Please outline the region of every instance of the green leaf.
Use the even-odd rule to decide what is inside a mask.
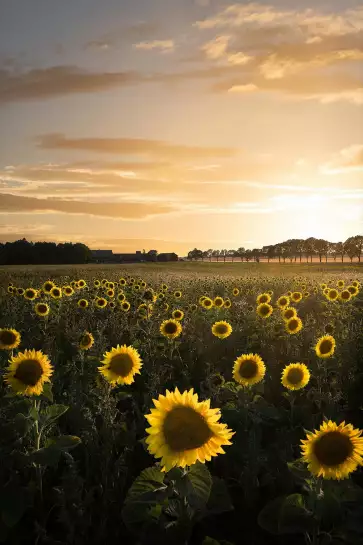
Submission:
[[[311,530],[315,523],[312,516],[305,507],[303,495],[299,494],[294,494],[276,498],[267,504],[261,511],[258,516],[258,522],[261,527],[267,531],[275,535],[302,533]]]
[[[57,437],[49,438],[47,441],[47,446],[60,451],[67,451],[73,449],[81,443],[81,439],[77,436],[69,435],[63,435]]]
[[[70,407],[65,405],[59,404],[56,404],[49,406],[44,410],[42,416],[43,416],[45,421],[48,423],[54,422],[56,420],[66,412],[69,408]]]
[[[220,542],[208,536],[203,540],[202,545],[220,545]]]
[[[185,479],[187,479],[189,484],[190,484],[187,497],[188,502],[191,507],[198,509],[204,507],[207,503],[210,496],[212,485],[212,477],[206,465],[199,462],[190,467],[190,469]]]
[[[61,454],[61,450],[59,450],[50,446],[51,447],[46,447],[42,448],[37,451],[35,451],[30,455],[31,459],[35,464],[43,466],[56,467],[59,461]]]
[[[38,409],[34,406],[30,409],[29,414],[29,415],[34,421],[38,421],[39,419],[39,414]]]
[[[29,418],[28,418],[24,415],[25,414],[19,413],[15,416],[13,423],[15,429],[18,434],[22,437],[24,437],[30,430],[33,427],[34,423],[33,419]]]
[[[209,499],[207,504],[208,514],[218,514],[230,511],[234,509],[232,502],[230,498],[226,484],[223,479],[217,477],[213,477],[212,487]]]
[[[157,467],[151,467],[153,468],[148,468],[142,471],[140,475],[136,478],[134,482],[131,486],[128,492],[126,500],[127,501],[131,500],[138,497],[146,492],[150,492],[155,490],[159,488],[164,482],[165,473],[162,473]]]
[[[44,384],[42,394],[45,397],[50,401],[53,402],[54,398],[53,397],[52,388],[52,384],[49,382],[48,382]]]

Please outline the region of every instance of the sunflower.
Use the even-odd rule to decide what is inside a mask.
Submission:
[[[115,295],[114,290],[112,289],[108,289],[106,293],[108,294],[106,295],[110,298],[113,298]]]
[[[108,283],[108,280],[104,278],[104,279],[101,280],[101,285],[104,286]]]
[[[182,326],[178,320],[174,319],[169,319],[164,321],[163,321],[161,325],[160,326],[160,333],[164,336],[170,339],[173,339],[179,337],[182,332]]]
[[[337,283],[338,288],[342,289],[343,287],[344,289],[345,281],[343,280],[339,280]]]
[[[5,375],[5,380],[17,394],[28,395],[40,395],[43,390],[44,382],[50,382],[50,377],[53,373],[53,369],[47,356],[40,351],[30,350],[26,350],[11,358],[9,366]]]
[[[333,288],[334,289],[329,289],[329,290],[326,296],[329,301],[334,301],[338,299],[339,295],[339,293],[337,289]]]
[[[340,300],[346,302],[350,300],[352,296],[348,289],[346,289],[341,292],[339,296]]]
[[[50,294],[51,291],[54,286],[55,288],[55,284],[51,281],[47,280],[43,285],[43,289],[46,294]]]
[[[285,331],[291,335],[296,334],[301,330],[303,326],[302,321],[299,317],[295,316],[285,321]]]
[[[231,444],[232,430],[228,429],[226,424],[219,423],[221,414],[219,409],[210,409],[210,399],[199,403],[198,396],[193,389],[181,393],[177,387],[173,393],[166,390],[166,395],[159,395],[158,400],[153,400],[155,407],[145,416],[151,426],[145,430],[149,434],[146,440],[149,452],[157,458],[161,458],[162,471],[168,471],[176,466],[182,467],[194,465],[197,461],[204,463],[213,457],[224,453],[222,446]]]
[[[41,302],[40,302],[36,304],[34,308],[35,312],[38,316],[43,317],[48,315],[50,311],[50,308],[48,304]]]
[[[17,330],[4,328],[5,329],[0,329],[0,349],[7,350],[13,350],[13,349],[18,347],[20,343],[21,339],[21,335],[20,334]]]
[[[37,296],[37,292],[35,289],[31,288],[26,288],[24,294],[25,299],[30,300],[34,300]]]
[[[117,345],[117,347],[112,349],[104,354],[103,366],[98,368],[100,372],[106,379],[109,382],[113,385],[119,384],[124,385],[129,385],[133,383],[135,374],[140,374],[140,370],[142,366],[142,362],[139,354],[137,350],[130,346],[125,345],[121,346]]]
[[[130,306],[131,306],[129,302],[127,301],[123,301],[120,306],[123,311],[128,312],[130,310]]]
[[[240,292],[238,288],[234,288],[232,292],[234,296],[238,296]]]
[[[88,304],[88,300],[84,299],[79,299],[77,303],[78,307],[83,309],[88,307],[89,303]]]
[[[169,305],[168,303],[164,303],[164,306],[163,304],[162,309],[165,311],[163,312],[167,312],[169,309]]]
[[[320,429],[307,433],[307,439],[303,440],[301,449],[303,461],[307,463],[309,471],[314,475],[328,479],[340,480],[346,478],[359,466],[363,466],[363,438],[361,437],[362,431],[358,429],[354,429],[352,425],[343,422],[338,425],[330,420],[322,423]]]
[[[224,339],[231,335],[232,331],[232,327],[228,322],[224,321],[218,321],[220,322],[215,322],[212,327],[212,334],[220,339]]]
[[[118,302],[121,302],[125,300],[126,298],[125,294],[123,292],[119,292],[117,295],[117,298]]]
[[[301,292],[297,291],[296,291],[292,293],[291,297],[292,301],[294,301],[296,303],[300,302],[303,296]]]
[[[180,299],[182,296],[182,292],[179,290],[178,290],[174,292],[174,297],[178,299]]]
[[[195,312],[197,309],[198,308],[196,304],[194,303],[193,303],[189,305],[189,309],[191,312]]]
[[[204,295],[200,297],[198,302],[199,302],[200,305],[203,306],[203,302],[207,297]]]
[[[292,294],[291,290],[290,292],[289,290],[286,295],[290,298],[291,298]]]
[[[352,286],[348,286],[347,289],[350,292],[351,296],[351,297],[355,297],[359,292],[358,288],[356,286],[350,285]]]
[[[326,324],[324,329],[327,334],[333,334],[335,330],[335,328],[334,324],[330,323],[329,323],[327,324]]]
[[[361,287],[360,286],[360,282],[356,280],[354,280],[353,282],[352,280],[352,285],[357,288]]]
[[[336,342],[333,336],[329,335],[325,335],[318,339],[315,348],[316,355],[320,358],[326,359],[327,358],[331,357],[334,353],[336,345]]]
[[[73,295],[74,291],[72,287],[68,285],[67,285],[63,287],[63,292],[66,296],[70,297],[69,296]]]
[[[85,332],[82,336],[80,340],[79,346],[81,350],[88,350],[92,347],[94,343],[94,339],[93,335],[89,332]]]
[[[164,300],[165,298],[165,294],[161,292],[157,294],[157,299],[160,300]]]
[[[173,320],[174,319],[178,321],[181,321],[184,317],[184,313],[183,311],[179,309],[175,309],[172,313]]]
[[[271,297],[269,293],[261,293],[263,294],[259,294],[256,299],[257,305],[268,303],[271,301]]]
[[[280,296],[277,300],[276,305],[281,309],[287,308],[290,302],[290,301],[289,297],[285,296]]]
[[[16,289],[17,293],[19,296],[23,296],[25,292],[26,291],[22,288],[20,287]]]
[[[302,363],[291,363],[284,368],[282,375],[281,381],[284,387],[290,390],[298,390],[304,388],[308,383],[310,379],[310,373],[306,365]]]
[[[224,305],[224,301],[222,297],[218,296],[216,297],[215,297],[213,302],[215,307],[218,308],[222,308]]]
[[[7,288],[7,292],[10,294],[13,294],[14,292],[14,287],[11,285],[10,284]]]
[[[125,278],[120,278],[119,281],[120,286],[126,286],[127,284],[127,282]]]
[[[232,303],[231,303],[230,299],[226,299],[224,302],[224,308],[228,308],[227,309],[231,307]]]
[[[202,302],[202,306],[206,309],[211,309],[213,306],[214,305],[213,300],[208,297],[205,297]]]
[[[320,286],[321,290],[323,291],[327,288],[327,284],[325,283],[321,283]]]
[[[103,308],[105,308],[107,305],[107,301],[106,299],[102,297],[99,297],[95,299],[95,306],[100,309]]]
[[[282,312],[282,316],[285,321],[297,316],[297,312],[295,308],[293,307],[286,307]]]
[[[141,287],[140,285],[135,283],[133,286],[133,290],[136,291],[140,291]]]
[[[78,287],[81,289],[85,288],[86,284],[86,281],[84,279],[80,279],[79,281],[78,279]]]
[[[256,310],[257,314],[262,318],[268,318],[273,312],[273,308],[270,304],[266,303],[263,303],[259,304]]]
[[[149,289],[145,291],[143,295],[143,298],[149,301],[153,301],[154,299],[154,293],[152,289]]]
[[[261,381],[265,375],[266,369],[265,365],[262,359],[259,355],[250,353],[251,354],[244,354],[240,356],[235,360],[233,370],[233,377],[237,383],[238,382],[244,386],[251,386]]]
[[[95,288],[99,288],[101,284],[101,283],[100,281],[96,279],[95,281],[94,279],[94,286]]]
[[[145,281],[141,281],[141,284],[140,284],[142,288],[144,288],[148,285],[147,284]]]
[[[161,291],[166,292],[168,289],[168,287],[164,282],[161,286]]]
[[[51,290],[50,294],[52,298],[57,299],[63,298],[62,297],[62,291],[60,287],[54,286]]]

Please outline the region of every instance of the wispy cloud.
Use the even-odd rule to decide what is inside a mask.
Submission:
[[[363,171],[363,144],[359,144],[350,146],[339,151],[339,152],[336,156],[332,157],[331,161],[322,166],[322,172],[328,174],[337,174],[356,171],[358,172]]]
[[[143,50],[148,51],[157,50],[163,53],[173,52],[175,48],[175,44],[173,40],[170,39],[166,40],[162,40],[144,41],[133,44],[133,47],[138,50]]]

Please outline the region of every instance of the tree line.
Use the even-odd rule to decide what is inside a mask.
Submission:
[[[217,261],[221,260],[226,261],[227,258],[232,261],[239,259],[242,261],[259,261],[263,259],[268,261],[273,260],[286,263],[286,259],[291,262],[303,261],[312,262],[314,258],[318,257],[321,263],[324,259],[327,263],[329,257],[335,261],[340,260],[343,262],[346,256],[350,258],[351,263],[355,257],[360,262],[363,249],[363,236],[357,235],[349,238],[344,242],[332,242],[322,239],[317,239],[313,237],[306,239],[290,239],[284,242],[273,245],[268,245],[261,248],[247,249],[241,247],[236,250],[230,250],[224,249],[220,250],[209,249],[204,251],[196,248],[188,252],[188,259],[193,260],[207,260],[212,261],[212,259]]]
[[[80,243],[74,243],[37,242],[30,242],[24,239],[13,242],[0,243],[0,264],[82,264],[90,262],[92,258],[91,250],[84,244]]]

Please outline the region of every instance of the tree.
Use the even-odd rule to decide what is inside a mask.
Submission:
[[[363,236],[359,235],[355,235],[357,236],[350,237],[346,240],[345,245],[346,246],[348,255],[353,255],[353,257],[358,257],[358,261],[361,262],[361,257],[363,249]]]
[[[324,255],[327,255],[328,249],[328,243],[326,240],[322,239],[317,239],[316,238],[314,247],[316,252],[319,256],[319,260],[321,264],[322,260],[322,256]]]
[[[220,252],[220,254],[223,258],[224,262],[226,261],[226,258],[228,254],[228,250],[226,249],[222,249]]]
[[[306,239],[304,245],[304,252],[307,258],[307,263],[309,260],[309,256],[312,263],[312,259],[315,252],[315,240],[313,237],[309,237],[311,238]]]
[[[218,250],[213,250],[213,254],[212,252],[213,257],[215,257],[218,263],[220,255],[220,251]]]
[[[245,248],[244,247],[240,247],[239,249],[238,247],[237,254],[239,258],[240,256],[241,261],[243,261],[244,256],[245,252]]]
[[[238,255],[237,252],[238,251],[232,250],[228,250],[228,256],[231,257],[232,262],[234,262],[234,258]]]

